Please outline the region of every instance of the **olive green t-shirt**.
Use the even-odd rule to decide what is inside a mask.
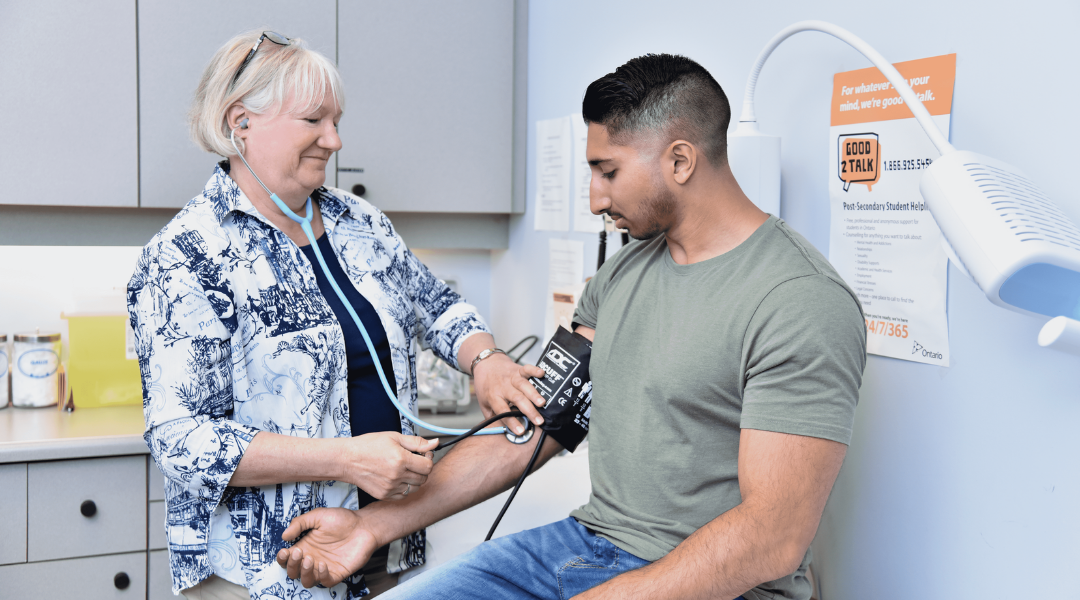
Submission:
[[[664,236],[626,245],[588,282],[574,316],[575,323],[596,329],[590,367],[593,389],[589,451],[592,492],[588,503],[571,515],[619,547],[643,559],[657,561],[701,526],[741,503],[737,469],[741,428],[810,436],[849,444],[865,357],[865,328],[860,303],[825,258],[782,220],[772,216],[741,245],[717,257],[687,266],[673,262]],[[810,598],[810,587],[804,576],[809,552],[800,569],[788,577],[764,584],[744,595],[748,598]]]

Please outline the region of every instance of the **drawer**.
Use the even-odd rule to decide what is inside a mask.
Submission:
[[[0,464],[0,565],[25,562],[27,558],[26,548],[27,516],[27,463],[15,463],[13,464]]]
[[[178,598],[172,594],[172,587],[169,554],[166,549],[148,552],[149,560],[147,594],[148,600],[174,600]]]
[[[29,562],[145,550],[147,541],[147,491],[145,455],[30,463],[27,472],[28,505],[27,556]]]
[[[149,482],[148,497],[150,501],[165,500],[164,488],[165,482],[164,477],[154,461],[153,458],[148,456],[147,458],[148,464],[148,480]]]
[[[133,553],[34,563],[0,566],[0,579],[3,583],[1,594],[3,598],[77,598],[81,600],[136,600],[146,598],[146,552]],[[119,573],[127,576],[127,586],[119,590],[117,583]]]
[[[149,516],[148,527],[148,549],[155,550],[167,549],[167,540],[165,532],[166,512],[166,502],[162,501],[149,502],[148,509]]]

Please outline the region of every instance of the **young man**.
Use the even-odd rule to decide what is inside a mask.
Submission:
[[[494,540],[390,592],[392,598],[520,597],[525,598],[810,598],[805,572],[811,543],[849,441],[865,358],[865,328],[859,302],[821,254],[782,221],[759,210],[743,194],[727,165],[726,136],[731,109],[721,88],[703,67],[684,57],[647,54],[590,84],[582,105],[588,128],[587,158],[592,168],[591,211],[608,214],[637,241],[624,247],[589,281],[575,315],[576,331],[594,340],[590,371],[594,386],[589,450],[592,491],[590,501],[562,522]],[[373,505],[358,513],[321,509],[297,518],[285,533],[291,539],[306,529],[315,529],[279,559],[308,586],[318,579],[329,584],[354,569],[377,547],[493,495],[511,485],[533,449],[489,438],[469,440],[437,464],[426,484],[403,501]],[[536,413],[523,397],[519,407],[532,417]],[[545,459],[559,449],[549,439]]]

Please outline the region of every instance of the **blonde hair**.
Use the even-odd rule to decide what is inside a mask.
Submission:
[[[214,55],[204,71],[189,112],[189,126],[192,140],[205,151],[227,157],[234,154],[227,118],[228,109],[238,102],[254,114],[279,113],[285,108],[285,102],[291,100],[290,112],[301,114],[317,109],[326,101],[327,88],[343,110],[344,106],[343,84],[337,68],[326,56],[308,48],[303,40],[294,37],[285,47],[264,39],[236,82],[231,83],[243,61],[265,29],[259,29],[240,34],[225,43]],[[237,138],[237,143],[243,150],[243,141]]]

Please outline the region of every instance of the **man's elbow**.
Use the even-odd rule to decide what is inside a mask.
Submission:
[[[809,543],[804,543],[797,541],[793,541],[784,545],[782,552],[782,563],[781,574],[777,578],[789,575],[795,572],[802,565],[809,547]]]
[[[765,555],[765,559],[758,562],[759,570],[756,574],[756,578],[762,582],[774,581],[792,574],[801,566],[808,546],[797,543],[784,541],[769,548]]]
[[[796,518],[789,515],[790,518],[773,518],[768,528],[761,532],[757,563],[759,567],[758,576],[762,582],[771,581],[785,577],[797,571],[805,558],[808,549],[816,534],[820,519],[806,518]]]

